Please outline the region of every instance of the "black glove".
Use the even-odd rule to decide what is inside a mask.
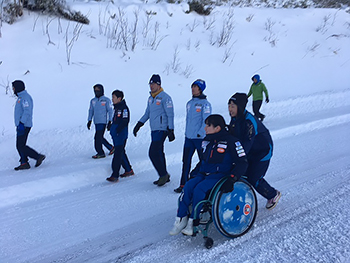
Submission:
[[[197,134],[197,137],[200,138],[202,136],[199,134]]]
[[[87,126],[88,130],[90,130],[91,124],[93,122],[89,121],[88,120]]]
[[[139,129],[145,124],[141,122],[138,122],[135,126],[133,130],[133,133],[136,138],[137,135],[137,131],[138,133]]]
[[[265,101],[267,102],[265,103],[269,103],[269,98],[267,97]]]
[[[166,129],[168,130],[168,134],[169,142],[171,142],[175,140],[175,136],[174,131],[173,129],[169,129],[169,127]]]
[[[17,127],[18,131],[24,131],[25,129],[25,127],[23,123],[21,121]]]
[[[111,121],[109,121],[107,125],[107,130],[110,131],[111,127]]]
[[[226,180],[222,186],[222,190],[224,193],[228,193],[233,191],[234,189],[234,183],[239,179],[235,176],[233,175],[229,175],[231,176]]]

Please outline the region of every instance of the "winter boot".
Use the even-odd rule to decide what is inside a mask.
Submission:
[[[188,217],[182,217],[184,218],[176,217],[174,225],[172,229],[169,233],[171,235],[176,235],[180,233],[186,226],[188,222]]]
[[[109,155],[113,155],[115,151],[115,150],[114,146],[113,146],[110,151],[109,154]]]
[[[181,186],[177,187],[179,188],[174,189],[174,192],[177,193],[181,193],[183,188],[182,184]]]
[[[116,177],[111,176],[105,179],[107,180],[107,181],[115,183],[119,181],[120,180]]]
[[[170,182],[170,176],[171,175],[167,174],[166,175],[159,178],[157,186],[158,184],[158,186],[162,186],[164,185],[168,182]]]
[[[181,232],[185,235],[192,236],[193,234],[193,219],[191,218],[189,218],[187,225]]]
[[[14,170],[18,171],[19,170],[23,170],[30,169],[30,166],[28,162],[24,163],[20,165],[19,166],[14,168]]]
[[[277,204],[281,196],[281,193],[277,190],[276,189],[277,193],[276,196],[272,198],[267,201],[266,208],[270,210],[274,208]]]
[[[98,159],[107,157],[104,155],[106,154],[101,155],[99,154],[97,154],[91,157],[94,159]]]
[[[36,162],[35,167],[37,167],[41,165],[43,161],[44,159],[45,161],[46,156],[44,155],[40,155]]]
[[[119,176],[123,178],[127,177],[135,175],[134,174],[133,170],[131,170],[131,171],[123,173],[123,174]]]

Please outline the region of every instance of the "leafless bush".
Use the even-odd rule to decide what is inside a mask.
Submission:
[[[216,25],[214,25],[216,21],[215,16],[212,16],[208,18],[209,17],[204,16],[203,19],[203,24],[205,29],[208,30],[213,30],[215,26]]]
[[[254,16],[254,14],[250,14],[246,19],[247,22],[251,22],[253,20]]]
[[[168,36],[166,35],[163,36],[159,34],[159,29],[160,25],[159,22],[156,22],[154,25],[153,35],[152,35],[149,37],[147,43],[146,41],[146,46],[151,47],[152,50],[156,50],[161,42]]]
[[[7,76],[7,81],[6,83],[3,79],[2,81],[2,85],[1,83],[0,86],[2,86],[5,90],[5,94],[7,95],[9,94],[11,89],[10,90],[10,85],[9,76]],[[1,66],[1,62],[0,60],[0,64]]]
[[[71,33],[69,31],[70,26],[70,22],[69,22],[66,29],[65,39],[66,49],[66,57],[68,65],[70,65],[71,57],[71,52],[73,47],[75,43],[79,38],[81,30],[83,26],[84,25],[80,23],[76,23]],[[71,34],[71,38],[70,35],[70,33]]]
[[[314,44],[308,47],[306,53],[303,57],[304,59],[309,53],[314,52],[319,48],[320,44],[316,43],[314,43]]]
[[[227,45],[231,39],[235,25],[234,24],[234,14],[233,9],[230,8],[224,20],[216,42],[219,47]]]
[[[198,21],[195,19],[194,19],[192,23],[193,24],[188,24],[186,25],[187,27],[190,31],[191,32],[193,32],[199,25]]]
[[[320,33],[324,34],[328,31],[329,27],[329,22],[330,24],[329,20],[331,19],[331,15],[329,14],[325,16],[324,15],[322,23],[316,28],[316,32],[320,32]]]
[[[186,78],[187,78],[191,77],[194,72],[194,69],[192,65],[186,65],[186,67],[182,73]]]
[[[276,22],[274,21],[270,18],[269,17],[265,23],[265,29],[267,30],[268,34],[264,39],[266,41],[270,43],[272,47],[275,47],[277,43],[278,39],[276,34],[274,33],[273,28]]]

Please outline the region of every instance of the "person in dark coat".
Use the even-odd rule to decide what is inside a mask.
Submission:
[[[14,94],[18,97],[16,103],[14,111],[14,117],[16,128],[17,133],[16,140],[16,147],[18,152],[20,156],[20,166],[13,168],[16,170],[21,170],[30,169],[30,165],[28,161],[28,157],[35,159],[36,161],[35,167],[40,166],[43,161],[46,157],[45,155],[39,153],[30,147],[26,145],[28,136],[32,126],[33,126],[33,102],[32,98],[25,89],[25,85],[23,81],[19,80],[15,80],[12,84]]]
[[[128,158],[126,154],[125,148],[128,136],[128,126],[130,118],[130,114],[129,109],[124,98],[124,93],[119,90],[115,90],[112,94],[112,100],[114,107],[114,112],[113,121],[110,129],[110,133],[112,137],[114,146],[114,153],[112,163],[112,175],[105,180],[112,182],[118,182],[118,177],[126,177],[134,175],[134,172],[132,168]],[[119,173],[121,166],[126,170],[121,176]]]
[[[246,110],[246,107],[248,100],[246,93],[236,93],[228,100],[228,107],[231,118],[229,126],[231,134],[240,140],[247,154],[248,163],[249,165],[246,174],[248,182],[253,186],[258,193],[267,199],[266,209],[273,209],[277,204],[281,196],[281,192],[270,186],[270,185],[264,178],[265,175],[268,169],[273,152],[273,142],[270,134],[267,128],[256,117]]]

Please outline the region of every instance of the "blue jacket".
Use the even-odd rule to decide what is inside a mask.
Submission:
[[[205,119],[210,115],[212,110],[211,105],[206,98],[205,94],[201,94],[201,95],[197,97],[193,97],[191,100],[187,102],[186,108],[187,112],[186,117],[186,127],[185,136],[190,139],[203,139],[205,136],[205,129],[204,131],[205,123]]]
[[[270,134],[268,130],[261,121],[257,120],[251,113],[245,110],[245,111],[242,117],[238,118],[235,117],[231,118],[230,127],[230,133],[241,141],[246,152],[247,153],[248,161],[266,161],[271,159],[273,152],[273,142]]]
[[[203,157],[200,168],[200,173],[204,174],[212,178],[216,178],[218,179],[229,175],[233,175],[239,179],[243,175],[245,174],[248,164],[245,152],[239,140],[231,135],[225,130],[221,130],[220,132],[208,135],[203,139],[202,143]]]
[[[93,117],[94,124],[106,124],[110,121],[112,121],[113,115],[113,109],[111,105],[111,100],[105,96],[98,97],[100,98],[95,97],[90,101],[90,105],[88,113],[88,121],[91,121]]]
[[[20,91],[22,92],[17,93],[18,98],[17,99],[14,111],[14,119],[16,127],[18,126],[20,122],[23,123],[25,127],[32,127],[33,125],[33,120],[32,122],[33,116],[33,102],[32,97],[28,94],[26,90]]]
[[[154,97],[151,95],[148,99],[147,107],[144,114],[139,121],[144,124],[149,118],[150,124],[151,131],[155,131],[159,130],[166,131],[168,126],[170,129],[174,129],[174,112],[173,103],[171,97],[161,89],[161,92]]]
[[[128,126],[130,119],[130,112],[125,100],[123,100],[119,103],[114,105],[114,112],[113,121],[111,126],[110,133],[113,139],[119,139],[123,141],[128,138]]]

